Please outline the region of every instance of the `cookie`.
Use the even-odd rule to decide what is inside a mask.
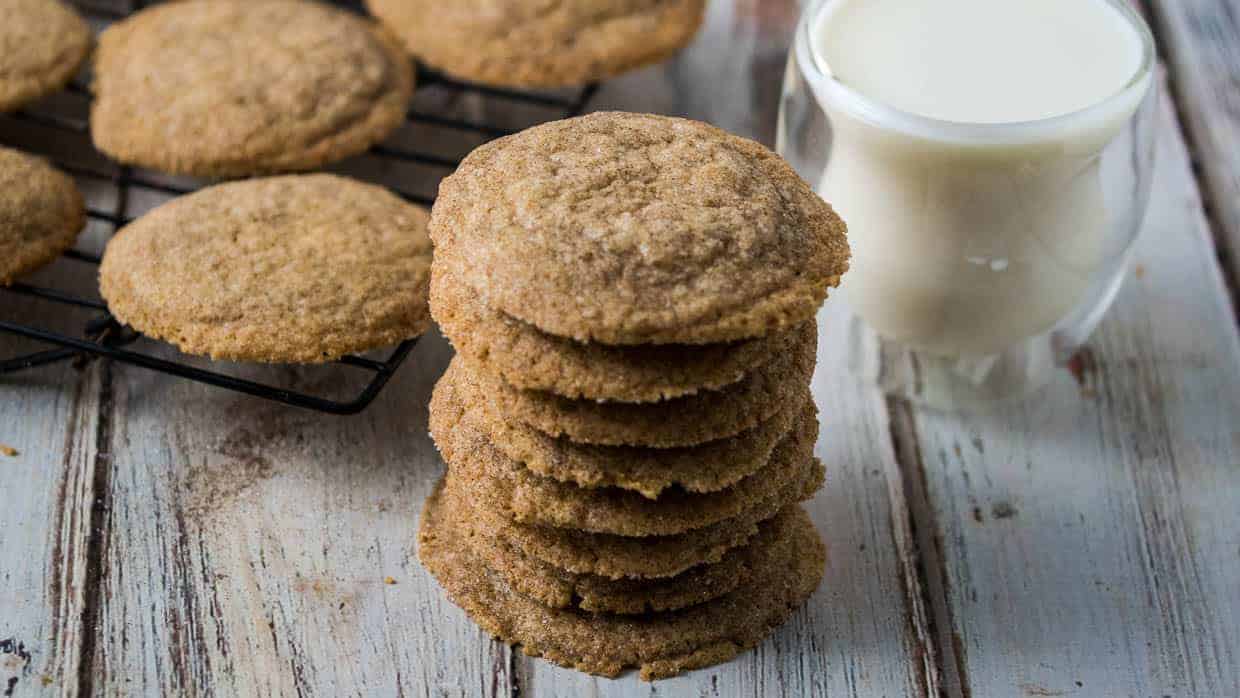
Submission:
[[[543,333],[532,326],[483,306],[468,285],[458,282],[441,267],[433,270],[430,297],[432,315],[457,351],[467,362],[502,378],[507,383],[518,388],[551,392],[568,398],[638,402],[651,402],[690,395],[704,389],[716,390],[736,382],[774,356],[786,351],[797,334],[793,328],[764,337],[721,344],[697,345],[647,345],[623,347],[578,342]]]
[[[586,611],[625,614],[637,614],[675,610],[717,598],[744,584],[753,571],[753,561],[758,547],[770,544],[771,522],[763,522],[758,535],[746,545],[728,551],[718,563],[698,566],[674,577],[653,580],[633,579],[614,580],[595,575],[571,573],[525,555],[491,527],[482,524],[474,514],[474,502],[462,494],[455,477],[449,476],[443,491],[445,517],[451,520],[451,525],[461,530],[472,551],[482,559],[486,566],[517,591],[546,605],[557,608],[579,608]]]
[[[670,57],[692,39],[702,21],[706,0],[561,0],[551,3],[532,3],[527,0],[459,0],[449,3],[426,0],[367,0],[368,9],[399,35],[410,52],[429,65],[462,79],[488,84],[521,87],[554,87],[579,85],[603,79]]]
[[[752,474],[767,463],[776,444],[791,428],[796,418],[816,419],[817,411],[808,396],[799,402],[794,401],[760,424],[735,436],[692,447],[663,449],[577,444],[562,438],[554,438],[514,420],[486,411],[487,402],[475,402],[473,409],[465,410],[454,382],[443,381],[435,388],[436,409],[449,411],[451,420],[463,422],[473,429],[483,432],[494,447],[509,458],[521,463],[535,474],[584,487],[615,487],[636,492],[654,500],[666,489],[677,486],[689,492],[704,493],[722,490]]]
[[[89,54],[92,42],[92,33],[88,25],[68,6],[56,0],[4,0],[0,5],[0,112],[11,111],[61,89],[77,72]]]
[[[351,353],[387,346],[419,335],[430,325],[427,296],[432,248],[425,229],[427,212],[378,187],[330,174],[280,176],[222,184],[170,201],[123,228],[107,245],[100,273],[102,294],[119,320],[145,335],[171,342],[185,352],[230,360],[289,363],[321,363]]]
[[[91,130],[95,146],[121,162],[177,174],[217,177],[235,177],[313,169],[367,150],[403,123],[413,84],[412,66],[395,38],[377,24],[347,11],[307,0],[188,0],[156,5],[110,27],[101,36],[96,58]]]
[[[756,547],[752,574],[746,584],[717,599],[676,612],[633,616],[594,614],[572,609],[552,609],[512,589],[475,554],[464,539],[465,533],[452,525],[438,491],[426,502],[419,533],[419,557],[451,598],[487,632],[507,642],[521,645],[526,655],[543,657],[556,663],[592,673],[615,677],[627,668],[638,668],[644,680],[668,677],[685,671],[727,661],[759,643],[808,599],[822,579],[825,562],[825,548],[807,515],[797,506],[787,519],[780,518],[770,545]]]
[[[430,431],[453,476],[481,507],[498,512],[518,522],[625,536],[671,536],[738,516],[786,490],[793,483],[808,480],[816,466],[813,450],[818,431],[817,419],[801,419],[775,448],[768,463],[755,473],[724,490],[700,495],[675,489],[655,500],[616,488],[588,489],[538,476],[498,451],[483,434],[462,421],[452,421],[444,408],[432,400]]]
[[[540,125],[475,149],[440,188],[430,227],[440,265],[455,279],[470,286],[482,304],[557,336],[609,344],[718,343],[760,336],[810,320],[849,264],[844,223],[783,160],[763,146],[702,123],[663,116],[608,112]]]
[[[571,529],[518,523],[498,512],[481,506],[476,509],[477,517],[513,546],[527,556],[566,571],[615,579],[673,577],[697,566],[719,562],[729,550],[745,544],[757,533],[758,524],[774,516],[787,505],[811,498],[824,482],[823,465],[815,459],[801,480],[791,482],[769,499],[758,503],[738,516],[677,535],[664,536],[630,537],[588,532]]]
[[[8,286],[20,276],[50,263],[72,246],[85,224],[85,210],[82,196],[73,180],[41,159],[8,148],[0,147],[0,286]]]
[[[776,357],[739,382],[720,391],[702,391],[694,395],[656,403],[625,403],[572,400],[549,393],[517,389],[484,372],[471,371],[460,357],[455,357],[441,381],[453,382],[467,407],[481,403],[491,413],[522,422],[554,437],[564,437],[578,443],[619,446],[626,445],[666,448],[692,446],[730,437],[754,427],[772,417],[787,405],[802,402],[814,368],[817,338],[815,323],[807,323],[799,330],[796,345],[787,353]]]

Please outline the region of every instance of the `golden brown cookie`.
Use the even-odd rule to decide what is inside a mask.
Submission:
[[[759,503],[739,516],[678,535],[645,537],[629,537],[518,523],[495,511],[479,506],[476,516],[524,555],[569,572],[595,575],[612,579],[631,578],[658,578],[676,576],[696,566],[719,562],[729,550],[744,544],[756,534],[760,523],[774,516],[787,505],[811,498],[824,482],[824,469],[816,458],[802,480],[791,483],[770,499]]]
[[[541,125],[477,148],[441,186],[430,225],[439,263],[455,280],[470,285],[482,304],[557,336],[608,344],[713,343],[755,337],[808,321],[849,265],[844,223],[782,159],[761,145],[699,122],[662,116],[607,112]]]
[[[462,421],[451,421],[447,412],[432,400],[430,431],[452,474],[477,505],[523,523],[634,537],[675,535],[736,517],[787,490],[792,484],[807,481],[818,466],[812,454],[819,427],[812,415],[799,421],[774,450],[767,464],[756,472],[722,491],[699,494],[673,488],[654,501],[636,493],[614,488],[588,489],[538,476],[498,451],[479,430]]]
[[[92,33],[88,25],[68,6],[57,0],[1,0],[0,5],[0,112],[11,111],[60,89],[74,76],[90,52]]]
[[[91,126],[95,146],[122,162],[178,174],[218,177],[234,177],[312,169],[366,150],[402,124],[412,90],[412,67],[397,40],[377,24],[346,11],[308,0],[188,0],[156,5],[110,27],[101,36],[96,61]]]
[[[678,486],[687,491],[701,493],[723,490],[750,475],[766,464],[774,447],[791,428],[799,415],[812,419],[816,418],[816,408],[808,396],[799,403],[795,401],[758,425],[735,436],[691,447],[661,449],[581,444],[549,436],[520,422],[487,411],[488,402],[475,400],[470,410],[465,409],[455,381],[440,381],[433,397],[434,409],[443,411],[447,420],[464,422],[469,426],[484,433],[497,450],[539,475],[583,487],[616,487],[637,492],[652,500],[669,487]]]
[[[368,8],[402,38],[408,50],[429,65],[459,78],[489,84],[525,87],[551,87],[579,85],[602,79],[669,57],[692,39],[702,20],[706,0],[559,0],[534,4],[526,0],[456,0],[447,3],[430,0],[366,0]]]
[[[220,184],[164,204],[122,229],[108,244],[101,268],[101,292],[118,319],[147,336],[167,340],[186,352],[230,360],[317,364],[351,353],[385,346],[420,335],[431,323],[426,302],[432,249],[425,228],[428,213],[382,188],[331,174],[284,176]]]
[[[572,400],[544,392],[519,390],[484,372],[472,371],[460,357],[455,357],[441,381],[453,382],[467,409],[479,403],[490,413],[521,421],[553,437],[563,437],[579,443],[620,446],[627,445],[666,448],[692,446],[730,437],[754,427],[772,417],[787,405],[803,403],[814,366],[817,337],[815,323],[807,323],[799,330],[796,345],[787,353],[776,357],[739,382],[720,391],[702,391],[690,396],[656,403],[603,403],[586,400]]]
[[[706,389],[718,389],[739,381],[744,375],[788,349],[796,337],[795,329],[786,329],[764,337],[722,344],[614,346],[578,342],[544,333],[530,325],[484,307],[468,285],[455,281],[441,266],[433,270],[430,299],[433,316],[458,353],[471,364],[498,376],[513,387],[551,392],[568,398],[638,402],[651,402],[684,396]]]
[[[477,556],[445,513],[439,490],[426,502],[419,534],[419,557],[455,602],[463,608],[483,629],[509,643],[520,644],[527,655],[543,657],[559,664],[592,673],[615,676],[628,668],[639,668],[643,679],[661,678],[729,660],[762,641],[813,593],[823,577],[825,548],[807,515],[797,506],[788,518],[779,518],[770,545],[756,547],[752,576],[744,585],[717,599],[672,613],[631,616],[594,614],[572,609],[552,609],[513,590]]]
[[[744,584],[753,571],[752,563],[758,547],[770,544],[771,522],[759,525],[760,533],[746,545],[728,551],[718,563],[698,566],[674,577],[659,579],[613,579],[587,574],[574,574],[527,556],[474,514],[475,503],[461,493],[456,478],[449,476],[443,488],[444,513],[463,534],[474,553],[492,570],[517,591],[546,605],[557,608],[579,608],[586,611],[628,614],[670,611],[705,602],[723,595]]]
[[[83,198],[73,180],[41,159],[8,148],[0,147],[0,286],[7,286],[20,276],[48,264],[73,245],[85,222]]]

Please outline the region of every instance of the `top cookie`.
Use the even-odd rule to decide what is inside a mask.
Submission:
[[[73,77],[89,53],[93,37],[90,28],[75,12],[57,0],[0,0],[0,112],[11,111],[61,88]]]
[[[379,187],[323,173],[256,179],[213,186],[163,205],[118,232],[106,249],[100,272],[101,292],[118,319],[146,335],[170,341],[186,352],[233,360],[316,364],[420,335],[430,324],[427,300],[431,246],[425,228],[428,213]]]
[[[85,223],[83,199],[73,180],[40,159],[11,149],[0,147],[0,286],[7,286],[19,276],[51,262],[73,244]]]
[[[91,126],[95,146],[120,161],[178,174],[227,177],[313,169],[368,149],[401,124],[412,92],[412,66],[394,37],[374,23],[343,10],[304,0],[189,0],[155,6],[109,28],[101,36],[96,61]]]
[[[810,319],[846,269],[849,254],[843,222],[784,161],[763,146],[699,122],[660,116],[611,112],[545,124],[478,148],[442,183],[430,226],[438,261],[456,280],[470,285],[483,305],[527,322],[550,334],[607,344],[713,343],[760,336]]]
[[[705,0],[557,0],[553,2],[530,2],[526,0],[366,0],[369,9],[402,38],[409,51],[431,66],[464,79],[491,84],[525,87],[553,87],[585,84],[665,59],[690,41],[702,21]]]

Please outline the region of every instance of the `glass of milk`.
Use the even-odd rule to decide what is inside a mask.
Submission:
[[[1079,349],[1116,295],[1148,200],[1153,154],[1155,102],[1153,40],[1143,20],[1122,0],[818,0],[809,2],[796,33],[783,89],[777,148],[846,220],[854,258],[840,291],[853,313],[852,366],[877,380],[887,392],[941,408],[975,408],[1024,395],[1040,385]]]

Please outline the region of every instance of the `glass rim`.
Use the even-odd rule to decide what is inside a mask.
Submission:
[[[813,0],[803,12],[796,31],[793,50],[798,58],[799,69],[804,76],[865,120],[919,136],[969,142],[1002,142],[1031,140],[1113,112],[1114,105],[1130,102],[1139,103],[1150,90],[1156,59],[1156,48],[1152,33],[1144,19],[1124,0],[1101,0],[1119,12],[1137,34],[1142,44],[1142,59],[1134,73],[1117,91],[1085,107],[1066,113],[1034,120],[1003,122],[972,122],[943,119],[910,112],[872,98],[842,82],[821,65],[811,40],[811,33],[828,4],[843,0]]]

